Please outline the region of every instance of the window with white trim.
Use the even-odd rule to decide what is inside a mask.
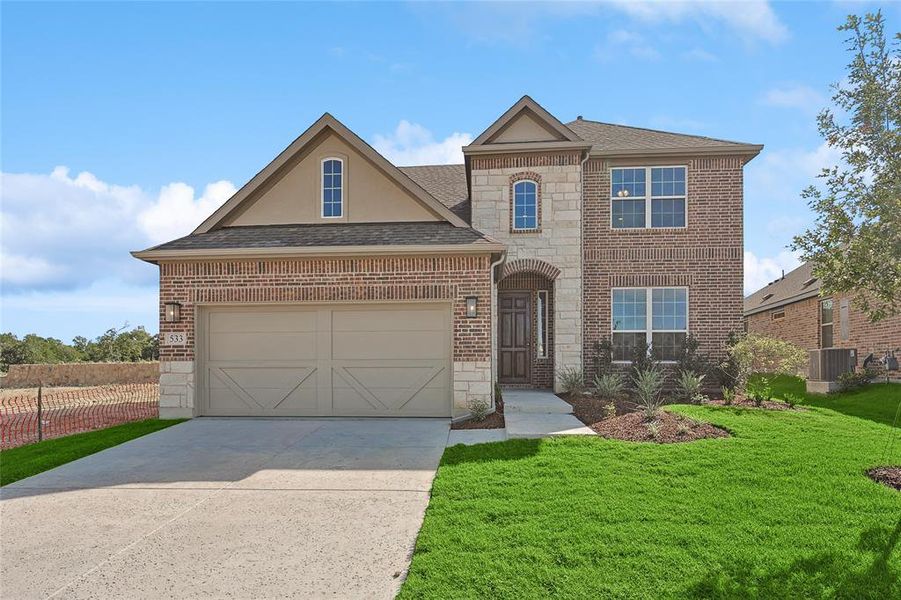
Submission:
[[[513,230],[533,230],[538,229],[537,194],[537,183],[530,180],[523,180],[515,183],[513,189],[514,193],[513,206]]]
[[[536,318],[536,346],[538,358],[547,358],[547,332],[548,310],[547,302],[548,292],[544,290],[537,291]]]
[[[344,173],[343,160],[339,158],[327,158],[322,161],[322,218],[339,218],[343,216],[343,177]]]
[[[677,359],[688,330],[688,288],[613,288],[612,293],[612,323],[613,361],[630,361],[635,349],[650,344],[662,361],[673,361]]]
[[[820,302],[821,310],[821,348],[829,348],[833,347],[833,319],[833,299],[825,299]]]
[[[611,226],[618,229],[637,228],[680,228],[686,226],[686,167],[682,166],[636,167],[611,169]]]

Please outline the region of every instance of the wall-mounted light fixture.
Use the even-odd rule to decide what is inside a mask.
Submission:
[[[164,304],[165,310],[165,322],[180,322],[180,312],[181,304],[177,302],[168,302]]]
[[[477,306],[478,298],[475,296],[466,297],[466,318],[474,318],[478,316],[477,310]]]

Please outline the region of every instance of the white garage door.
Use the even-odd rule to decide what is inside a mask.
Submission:
[[[201,413],[209,416],[451,416],[451,308],[443,304],[393,304],[389,305],[336,305],[308,307],[250,306],[205,308],[200,313],[201,358]]]

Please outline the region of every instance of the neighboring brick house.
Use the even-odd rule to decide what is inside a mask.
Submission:
[[[494,384],[551,388],[561,368],[583,369],[591,377],[594,342],[611,337],[619,360],[625,362],[634,346],[650,342],[669,359],[689,332],[699,337],[702,351],[721,356],[727,333],[741,328],[743,166],[761,150],[761,146],[576,119],[566,125],[525,96],[463,150],[466,164],[397,168],[329,114],[324,115],[189,236],[133,254],[160,266],[161,412],[163,416],[228,415],[463,416],[471,400],[493,400]]]
[[[886,351],[901,351],[901,315],[896,315],[872,324],[848,296],[823,296],[820,289],[820,282],[813,274],[812,263],[807,262],[747,297],[744,302],[745,328],[749,332],[786,340],[807,350],[825,348],[852,348],[856,350],[859,365],[871,353],[881,356]]]

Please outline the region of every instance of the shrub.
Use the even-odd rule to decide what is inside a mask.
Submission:
[[[596,376],[593,383],[595,392],[599,398],[607,400],[613,399],[622,393],[625,384],[623,376],[617,372],[612,372]]]
[[[474,396],[467,399],[467,406],[475,421],[481,421],[485,419],[488,413],[490,406],[490,404],[487,398]]]
[[[729,381],[723,386],[742,389],[747,385],[751,373],[798,375],[807,359],[806,353],[802,348],[785,341],[755,334],[750,334],[745,336],[730,335],[730,343],[727,360],[720,367],[720,371]]]
[[[594,355],[593,360],[594,371],[596,375],[610,373],[612,370],[613,346],[612,341],[608,338],[603,338],[593,344]]]
[[[754,402],[758,407],[762,405],[763,401],[772,399],[772,388],[767,377],[760,377],[747,383],[747,394]]]
[[[712,361],[708,355],[698,352],[700,344],[697,338],[692,334],[688,334],[681,344],[677,359],[678,367],[678,371],[689,371],[704,376],[709,375],[713,370]]]
[[[654,349],[650,344],[645,343],[641,345],[636,346],[632,349],[630,358],[633,368],[642,371],[646,371],[650,369],[654,369],[659,367],[659,352]]]
[[[678,396],[682,399],[688,402],[696,401],[698,397],[702,396],[701,391],[701,386],[705,376],[686,370],[681,372],[677,382]]]
[[[646,427],[651,437],[655,440],[659,438],[661,431],[662,427],[660,422],[656,421],[653,421],[646,423]]]
[[[684,436],[690,433],[691,429],[689,426],[684,423],[680,423],[677,427],[677,432],[676,430],[677,435],[682,436]]]
[[[723,401],[725,405],[729,405],[733,404],[736,394],[735,388],[723,387],[722,389]]]
[[[616,406],[612,403],[608,403],[603,406],[604,416],[606,418],[616,417]]]
[[[838,378],[839,390],[841,392],[853,391],[869,384],[873,378],[875,374],[874,370],[866,369],[862,371],[841,373]]]
[[[585,390],[585,384],[582,370],[574,367],[565,367],[557,371],[557,377],[563,392],[573,396],[581,396]]]
[[[663,403],[661,392],[664,382],[664,376],[661,369],[655,365],[645,369],[635,368],[635,373],[632,378],[638,405],[644,413],[646,418],[650,419],[658,414]]]
[[[802,399],[801,397],[795,394],[789,393],[784,394],[784,400],[790,408],[794,408],[796,404],[801,403]]]

